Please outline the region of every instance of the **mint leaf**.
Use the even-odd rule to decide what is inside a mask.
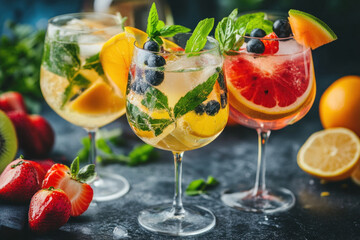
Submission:
[[[77,73],[74,78],[68,79],[70,83],[69,84],[66,88],[63,94],[63,99],[61,108],[62,107],[64,107],[67,102],[71,99],[71,97],[75,95],[76,93],[73,88],[76,86],[80,88],[86,89],[89,86],[91,82],[81,74],[79,73]]]
[[[185,193],[189,196],[193,196],[202,194],[206,193],[206,190],[210,189],[210,188],[219,184],[219,183],[214,177],[210,176],[208,176],[206,183],[204,179],[198,179],[191,182],[186,189]]]
[[[149,11],[147,27],[146,33],[147,33],[150,39],[152,39],[155,37],[155,33],[156,33],[159,20],[157,11],[155,2],[154,2],[151,7],[150,11]]]
[[[66,78],[72,78],[75,73],[80,67],[80,60],[79,55],[80,51],[79,46],[75,43],[66,43],[55,41],[47,40],[44,47],[43,63],[45,68],[49,71]]]
[[[174,121],[171,119],[155,119],[151,118],[150,117],[149,122],[151,124],[151,128],[154,132],[156,137],[157,136],[160,135],[166,127],[173,123]]]
[[[127,101],[127,116],[130,123],[135,127],[143,131],[151,131],[150,127],[149,126],[149,120],[151,117],[147,114],[143,112],[136,106]]]
[[[165,37],[172,37],[177,34],[180,33],[186,33],[192,30],[190,29],[180,25],[172,25],[170,26],[164,26],[164,27],[160,29],[160,36]]]
[[[169,111],[170,111],[168,104],[168,97],[160,91],[157,89],[151,86],[148,89],[144,98],[141,102],[143,106],[147,107],[150,111],[157,110],[161,110],[165,109]]]
[[[156,27],[156,30],[159,31],[165,26],[165,23],[161,20],[159,20]]]
[[[120,12],[116,12],[117,19],[117,23],[122,26],[121,27],[124,31],[125,27],[125,23],[128,18],[126,17],[122,17],[121,13]]]
[[[251,32],[254,28],[260,28],[262,29],[268,34],[272,32],[272,22],[264,19],[265,17],[265,13],[261,12],[257,12],[259,13],[244,14],[246,15],[239,16],[235,23],[235,29],[238,29],[238,33],[240,36],[244,36],[246,34],[250,34]]]
[[[218,24],[215,31],[215,37],[218,41],[220,45],[220,49],[223,51],[228,51],[232,49],[236,41],[236,36],[235,23],[233,19],[229,17],[224,17]]]
[[[227,17],[235,21],[237,17],[238,13],[238,9],[236,8],[230,13],[231,14]]]
[[[78,173],[80,168],[79,163],[79,157],[76,157],[73,161],[70,168],[71,174],[74,177],[76,177]]]
[[[155,153],[157,152],[154,152],[154,147],[150,145],[146,144],[142,144],[134,148],[129,154],[129,160],[128,165],[133,166],[143,163],[145,163],[152,159],[156,154]]]
[[[197,27],[196,27],[188,41],[187,41],[185,49],[185,53],[190,53],[197,52],[201,51],[204,47],[207,41],[207,37],[211,31],[214,25],[214,18],[206,18],[198,23]]]
[[[96,177],[95,166],[94,164],[89,164],[80,169],[77,175],[77,180],[78,180],[83,183],[89,183],[93,181]]]
[[[274,31],[272,30],[273,22],[268,20],[263,19],[259,19],[257,18],[255,19],[254,19],[248,23],[246,29],[246,33],[250,34],[253,29],[258,28],[262,29],[268,34]]]
[[[201,103],[206,100],[208,96],[211,92],[218,77],[218,72],[216,72],[207,80],[204,82],[200,84],[190,91],[184,96],[180,98],[178,102],[175,104],[174,111],[174,115],[176,119],[184,115],[188,112],[194,110],[196,106],[197,106]]]
[[[96,147],[99,149],[103,152],[109,154],[113,153],[112,149],[110,147],[107,143],[105,139],[101,138],[97,138],[99,139],[96,139]]]
[[[99,57],[99,53],[96,54],[90,57],[85,60],[85,65],[84,63],[83,69],[94,69],[100,76],[103,75],[104,75],[104,73]]]

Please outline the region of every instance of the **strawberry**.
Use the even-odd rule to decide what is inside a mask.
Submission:
[[[66,223],[70,217],[71,203],[68,197],[63,190],[59,189],[54,189],[52,186],[47,189],[42,189],[35,193],[31,200],[30,205],[28,216],[28,220],[30,229],[35,232],[42,233],[58,229]]]
[[[264,44],[265,45],[265,49],[263,54],[274,54],[278,52],[279,48],[279,41],[275,40],[261,40]],[[264,39],[274,39],[278,38],[276,34],[273,32],[264,37]]]
[[[45,119],[38,115],[34,115],[28,116],[25,112],[19,111],[12,111],[7,113],[8,117],[10,118],[16,129],[18,139],[20,148],[24,150],[25,155],[29,156],[38,157],[46,156],[51,150],[53,146],[54,142],[54,133],[50,125]]]
[[[93,196],[93,190],[90,185],[86,183],[92,181],[96,175],[95,170],[95,165],[91,164],[86,166],[79,170],[79,158],[77,157],[73,162],[70,169],[66,166],[62,164],[54,164],[49,170],[46,175],[41,188],[47,188],[51,186],[62,189],[66,193],[69,198],[71,202],[71,216],[78,216],[85,212],[88,208],[92,200]]]
[[[46,156],[51,150],[54,144],[54,132],[51,126],[46,119],[38,115],[30,115],[29,117],[33,130],[36,134],[38,138],[38,140],[40,144],[34,144],[34,149],[29,150],[25,151],[31,154],[31,155],[38,156]]]
[[[52,165],[56,164],[55,163],[52,159],[48,158],[47,159],[37,160],[33,160],[33,162],[37,163],[44,169],[45,173],[52,167]]]
[[[25,102],[22,95],[20,93],[16,92],[5,92],[7,93],[3,93],[0,97],[0,109],[6,112],[15,111],[21,111],[26,113],[27,112],[25,104]]]
[[[38,169],[31,163],[25,160],[19,159],[10,163],[1,175],[0,178],[0,199],[11,201],[19,203],[24,203],[29,201],[36,191],[40,190],[41,183],[39,179]]]

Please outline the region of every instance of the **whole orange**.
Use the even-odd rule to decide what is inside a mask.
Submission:
[[[346,76],[337,80],[332,84],[328,87],[321,97],[319,107],[320,119],[323,126],[325,128],[344,127],[350,129],[360,136],[360,76]]]

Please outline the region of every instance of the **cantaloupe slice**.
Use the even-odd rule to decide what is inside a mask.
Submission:
[[[329,26],[319,19],[312,15],[298,10],[291,9],[289,12],[289,21],[295,40],[299,43],[312,49],[315,49],[323,45],[333,41],[337,39],[336,34],[331,30]]]

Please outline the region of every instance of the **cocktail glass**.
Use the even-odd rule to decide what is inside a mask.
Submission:
[[[274,54],[258,54],[247,52],[245,43],[239,50],[225,54],[224,69],[229,92],[230,115],[237,122],[247,127],[256,129],[258,134],[258,162],[255,185],[251,190],[234,188],[226,190],[221,198],[224,203],[232,207],[245,211],[271,213],[287,210],[295,204],[295,198],[292,192],[284,188],[267,188],[265,182],[265,147],[271,131],[283,128],[298,121],[305,116],[314,102],[316,87],[311,50],[297,43],[292,37],[280,39],[260,39],[267,42],[267,46],[279,46],[278,52]],[[245,37],[245,42],[251,39],[251,37]]]
[[[222,131],[226,124],[228,117],[227,90],[221,70],[223,61],[218,43],[215,39],[208,37],[205,49],[198,53],[191,53],[177,52],[178,47],[170,48],[170,52],[151,52],[135,46],[134,53],[130,70],[131,76],[128,84],[126,114],[130,125],[134,132],[145,142],[157,148],[173,152],[175,171],[175,191],[173,203],[161,204],[139,212],[138,220],[141,226],[150,231],[168,235],[181,236],[196,235],[207,231],[215,226],[215,218],[212,212],[201,206],[183,205],[181,195],[182,160],[184,151],[196,149],[206,145],[214,140]],[[150,56],[155,54],[165,58],[166,64],[160,67],[149,67],[144,64]],[[191,34],[178,34],[171,40],[183,49]]]
[[[115,120],[125,113],[125,97],[121,92],[117,85],[105,76],[99,58],[99,53],[104,43],[114,35],[122,31],[116,16],[100,13],[76,13],[57,16],[49,20],[45,42],[43,59],[41,67],[41,78],[40,82],[42,94],[50,107],[59,115],[66,120],[87,130],[91,143],[89,162],[95,164],[96,156],[95,134],[97,129]],[[127,193],[130,185],[124,177],[110,173],[99,173],[97,178],[92,184],[95,201],[106,201],[120,197]]]

